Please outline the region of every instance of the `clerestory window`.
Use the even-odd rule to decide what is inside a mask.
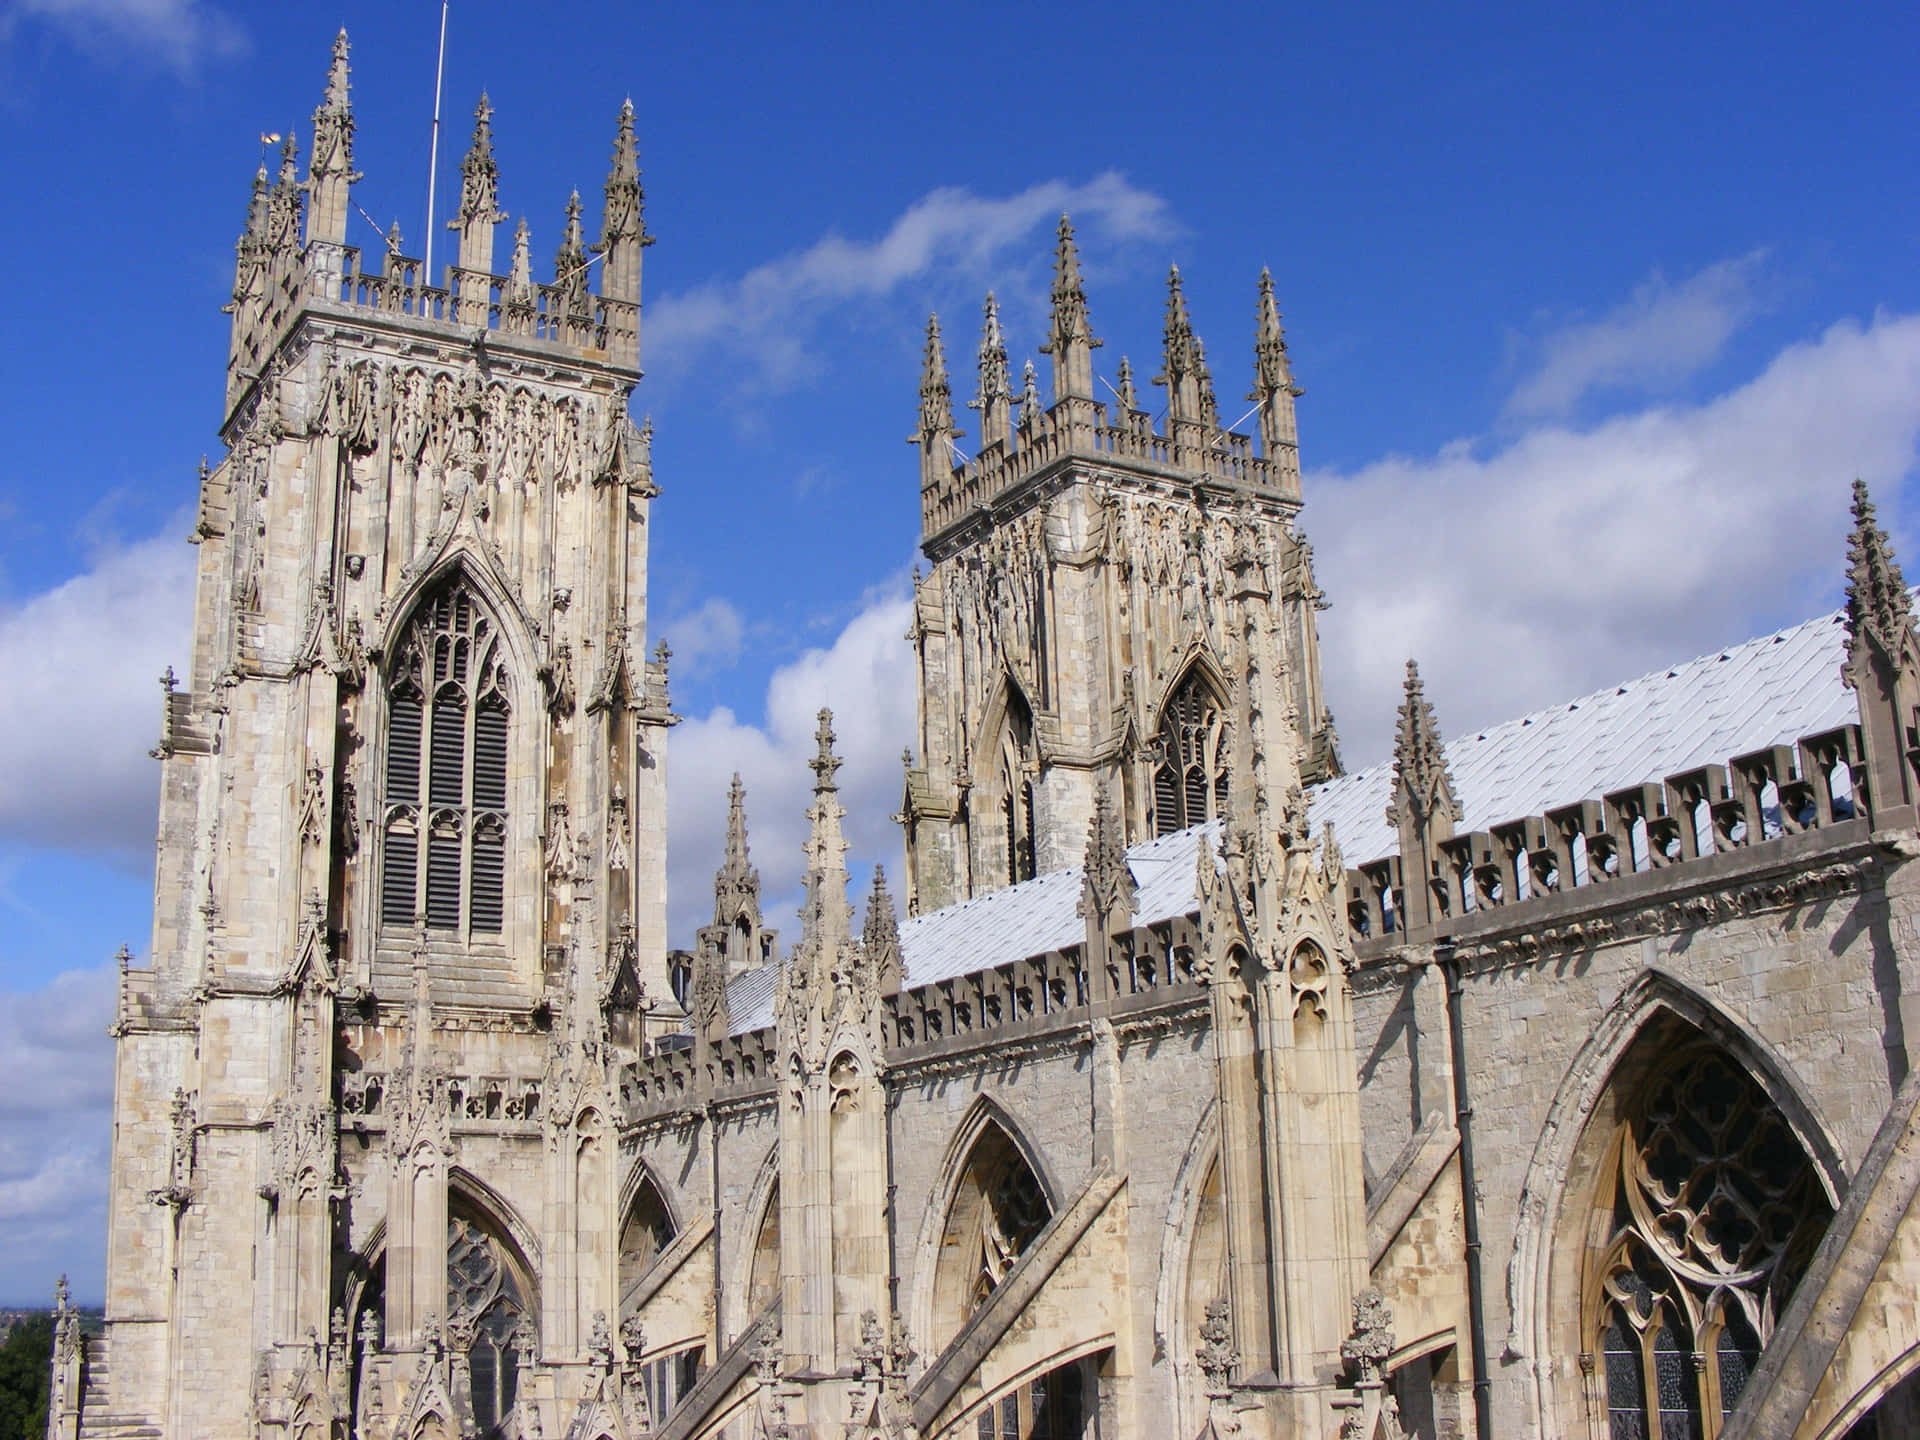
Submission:
[[[1168,835],[1224,814],[1228,787],[1229,729],[1220,700],[1198,672],[1191,669],[1168,698],[1154,744],[1154,834]]]
[[[398,648],[388,679],[388,723],[381,909],[384,924],[407,927],[423,920],[428,930],[459,934],[497,934],[503,929],[508,812],[507,784],[510,687],[496,626],[464,577],[456,575],[423,601]]]

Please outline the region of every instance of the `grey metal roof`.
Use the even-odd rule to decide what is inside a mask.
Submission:
[[[1854,722],[1858,707],[1839,679],[1844,637],[1839,611],[1448,742],[1445,748],[1467,830],[1479,829],[1620,789]],[[1078,944],[1085,924],[1075,913],[1083,871],[1075,866],[906,920],[900,928],[907,987],[912,987]],[[1397,852],[1397,836],[1384,819],[1393,783],[1392,763],[1383,763],[1321,785],[1310,796],[1314,833],[1331,823],[1348,864],[1369,862]],[[1126,854],[1138,887],[1134,924],[1144,925],[1193,911],[1197,844],[1218,844],[1215,822],[1134,846]],[[773,1024],[775,966],[737,976],[728,989],[733,1034]]]
[[[1857,703],[1840,681],[1844,631],[1838,611],[1795,626],[1448,742],[1444,748],[1464,816],[1459,829],[1473,831],[1681,772],[1857,721]],[[1393,787],[1392,763],[1384,762],[1317,787],[1310,812],[1316,830],[1331,822],[1347,864],[1363,863],[1397,853],[1398,835],[1384,818]]]
[[[1081,867],[1054,872],[904,921],[900,926],[905,986],[910,988],[1074,945],[1084,940],[1085,923],[1076,913],[1082,882]],[[1186,914],[1194,908],[1197,847],[1202,837],[1217,845],[1218,824],[1211,823],[1130,847],[1126,859],[1137,884],[1133,924],[1144,925]],[[741,974],[729,986],[730,1030],[737,1035],[773,1024],[774,965]]]

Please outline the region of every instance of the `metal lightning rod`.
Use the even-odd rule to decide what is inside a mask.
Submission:
[[[434,231],[434,204],[437,181],[437,157],[441,118],[441,104],[448,8],[448,0],[442,0],[433,112],[426,219],[426,234],[422,286],[431,288],[433,275],[432,262]]]

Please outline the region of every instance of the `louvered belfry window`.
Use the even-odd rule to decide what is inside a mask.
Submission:
[[[388,683],[388,723],[381,905],[383,924],[409,927],[422,919],[431,931],[490,934],[503,929],[507,810],[507,770],[510,687],[495,625],[463,576],[454,576],[423,601],[398,648]]]
[[[1228,728],[1219,699],[1197,671],[1190,670],[1168,698],[1155,741],[1154,826],[1156,835],[1166,835],[1202,823],[1225,812],[1228,784]]]

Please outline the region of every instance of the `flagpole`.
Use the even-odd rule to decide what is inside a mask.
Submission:
[[[441,118],[441,103],[448,8],[448,0],[442,0],[435,85],[426,216],[426,235],[421,288],[431,287],[433,275],[432,264],[434,233],[434,205],[437,182],[437,157]]]

